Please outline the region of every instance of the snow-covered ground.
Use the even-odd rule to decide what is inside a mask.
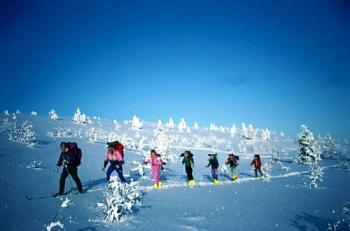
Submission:
[[[166,123],[143,122],[134,117],[132,121],[110,121],[94,117],[86,122],[73,122],[71,118],[40,117],[34,113],[30,115],[8,113],[0,115],[0,167],[1,171],[0,186],[0,218],[1,230],[79,230],[83,231],[108,230],[277,230],[349,230],[350,208],[349,204],[350,196],[349,145],[337,142],[337,147],[342,153],[333,158],[324,158],[318,163],[323,175],[322,181],[316,181],[317,188],[310,186],[310,167],[295,162],[298,147],[293,138],[263,129],[254,129],[247,125],[247,132],[234,127],[230,128],[219,127],[212,125],[208,128],[198,127],[189,127],[183,120],[178,128],[175,124],[171,130]],[[105,180],[105,173],[101,170],[107,141],[120,140],[126,146],[124,172],[128,182],[135,182],[122,192],[124,197],[140,191],[139,198],[130,200],[130,211],[123,214],[121,221],[106,222],[106,196],[112,193]],[[63,141],[76,141],[83,152],[82,164],[79,168],[79,175],[87,192],[83,194],[70,193],[58,198],[49,197],[53,192],[57,192],[60,172],[53,171],[60,153],[59,144]],[[158,150],[168,162],[161,174],[163,188],[153,188],[150,169],[141,164],[152,148]],[[186,182],[186,175],[179,156],[184,150],[192,150],[195,159],[194,177],[197,182],[196,187],[189,187]],[[254,154],[261,154],[263,164],[271,163],[270,177],[255,178],[250,163]],[[227,156],[232,151],[239,155],[238,178],[237,182],[231,182],[229,174],[223,166]],[[218,185],[213,184],[209,168],[205,167],[208,161],[208,153],[218,153],[220,168]],[[76,186],[69,177],[66,183],[66,192]],[[138,170],[144,170],[145,176],[140,176]],[[129,191],[132,185],[136,191]],[[122,187],[116,183],[115,188]]]

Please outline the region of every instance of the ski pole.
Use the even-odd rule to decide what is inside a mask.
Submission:
[[[73,189],[73,185],[72,182],[71,177],[72,176],[68,175],[68,180],[71,187],[71,189]]]

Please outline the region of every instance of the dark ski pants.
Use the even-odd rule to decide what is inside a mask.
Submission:
[[[218,180],[218,169],[217,168],[213,168],[212,167],[211,172],[213,179]]]
[[[111,164],[108,169],[106,175],[107,181],[111,180],[110,179],[110,177],[113,171],[116,171],[121,181],[122,182],[126,182],[125,177],[124,179],[122,165],[115,165]]]
[[[84,191],[83,190],[82,184],[78,176],[77,167],[75,166],[68,166],[63,168],[60,178],[59,193],[62,194],[64,193],[66,178],[70,175],[76,184],[79,191],[80,192]]]
[[[187,176],[188,181],[193,180],[193,173],[192,175],[193,170],[191,166],[187,166],[186,168],[185,166],[185,169]]]
[[[255,177],[257,177],[257,173],[259,170],[260,175],[262,176],[263,175],[260,168],[256,168],[255,171]]]

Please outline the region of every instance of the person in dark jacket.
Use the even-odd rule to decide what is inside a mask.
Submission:
[[[209,161],[208,165],[206,167],[212,166],[211,167],[211,173],[213,178],[213,182],[216,184],[218,184],[218,171],[219,165],[217,157],[217,154],[209,154],[210,157],[208,161]]]
[[[263,175],[261,169],[262,161],[261,163],[260,155],[256,154],[255,153],[254,158],[251,163],[252,164],[249,164],[254,166],[255,176],[256,178],[257,176],[257,175],[258,170],[261,176]]]
[[[237,171],[236,169],[238,165],[238,157],[237,157],[232,153],[227,155],[229,156],[228,157],[226,161],[225,162],[226,165],[229,165],[231,172],[231,180],[233,181],[237,180],[238,176],[237,175]]]
[[[194,164],[193,155],[190,151],[186,151],[180,155],[183,157],[182,164],[183,165],[185,165],[185,169],[187,176],[189,186],[190,185],[194,185],[195,183],[194,179],[193,178],[193,170]]]
[[[64,193],[66,178],[70,175],[75,182],[77,186],[79,193],[83,193],[83,187],[81,182],[78,176],[77,166],[76,163],[75,154],[70,150],[69,149],[67,143],[63,142],[60,145],[61,153],[58,161],[56,167],[57,172],[58,170],[62,165],[63,167],[62,172],[60,177],[59,188],[59,192],[55,193],[54,196],[57,196],[65,194]]]

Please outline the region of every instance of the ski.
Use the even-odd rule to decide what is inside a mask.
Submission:
[[[71,188],[70,190],[61,195],[54,195],[54,193],[53,193],[50,195],[39,196],[35,197],[36,196],[32,197],[34,196],[25,195],[25,199],[30,200],[35,200],[44,199],[57,197],[64,196],[72,194],[74,194],[73,191],[74,193],[74,188]]]
[[[54,193],[53,193],[50,195],[46,195],[34,197],[33,196],[25,195],[25,199],[28,200],[37,200],[42,199],[53,198],[57,197],[58,198],[63,196],[74,195],[84,194],[90,192],[94,192],[103,190],[105,188],[88,189],[84,189],[82,193],[78,193],[76,190],[76,188],[72,188],[72,189],[68,191],[61,195],[54,195]]]

